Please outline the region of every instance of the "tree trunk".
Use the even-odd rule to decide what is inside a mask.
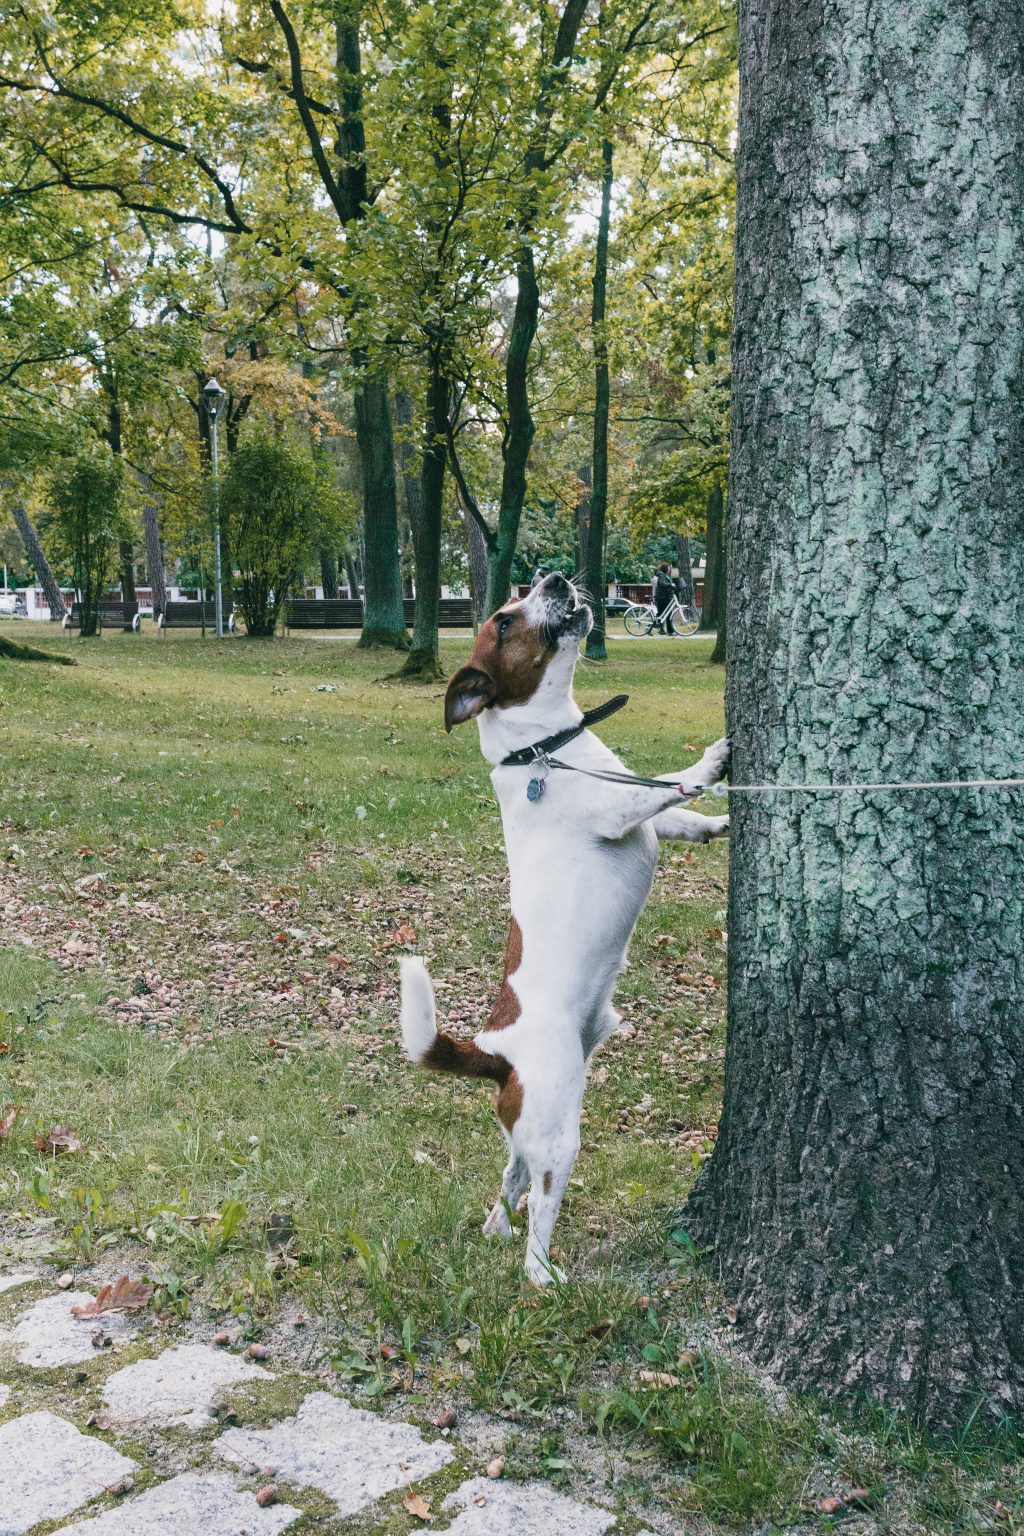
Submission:
[[[606,137],[602,142],[602,189],[593,280],[592,331],[595,367],[595,404],[593,438],[593,480],[585,584],[592,598],[594,623],[586,642],[586,656],[593,660],[606,660],[605,575],[605,532],[608,485],[608,439],[610,398],[607,332],[605,324],[611,199],[613,186],[613,145]]]
[[[62,622],[67,611],[65,601],[33,526],[23,506],[15,505],[12,509],[12,516],[21,537],[40,586],[43,590],[50,612],[51,622]]]
[[[677,554],[677,565],[679,572],[679,586],[682,603],[692,606],[695,600],[692,564],[688,536],[676,534]]]
[[[355,559],[350,549],[346,547],[343,552],[343,561],[345,568],[349,599],[360,599],[361,593]]]
[[[580,580],[584,579],[587,568],[588,546],[592,503],[593,485],[592,463],[588,462],[580,466],[578,477],[581,486],[576,512],[577,534],[577,553],[576,568],[580,575]]]
[[[131,538],[121,538],[118,545],[120,586],[124,610],[124,631],[131,633],[133,626],[132,622],[138,608],[136,592],[134,560],[134,544]],[[103,385],[107,396],[108,418],[106,437],[111,451],[120,459],[123,455],[122,422],[121,406],[115,375],[108,373],[103,375]]]
[[[714,632],[724,615],[725,573],[724,550],[724,498],[722,484],[716,481],[708,493],[706,507],[706,539],[704,587],[700,626],[701,631]]]
[[[408,649],[409,641],[405,627],[398,539],[397,504],[392,432],[386,378],[380,373],[364,374],[355,391],[356,433],[362,468],[365,552],[364,575],[365,586],[363,624],[359,645]]]
[[[485,606],[487,591],[487,546],[482,532],[476,520],[459,495],[458,506],[466,535],[470,588],[474,621],[474,631],[487,615]]]
[[[153,606],[154,616],[167,610],[167,591],[163,549],[159,532],[158,512],[156,506],[151,503],[144,508],[142,517],[147,557],[147,567],[153,595]]]
[[[728,552],[729,545],[728,534],[728,509],[724,507],[720,521],[721,531],[719,553],[715,573],[714,608],[718,615],[716,639],[709,661],[713,664],[725,665],[727,660],[727,647],[728,613],[727,592]]]
[[[516,301],[509,339],[505,373],[506,417],[501,495],[495,543],[488,556],[487,610],[492,613],[505,602],[510,592],[511,574],[526,491],[526,471],[535,428],[529,401],[528,376],[530,353],[537,328],[539,313],[539,287],[536,278],[532,246],[524,243],[518,264]]]
[[[400,429],[398,453],[403,485],[404,503],[408,526],[408,532],[403,534],[403,570],[406,557],[410,543],[415,561],[415,543],[422,507],[422,486],[416,463],[416,454],[413,444],[413,425],[414,419],[412,397],[409,390],[403,389],[395,396],[395,411],[396,423]],[[411,574],[404,580],[404,595],[408,598],[415,596]]]
[[[414,533],[416,602],[411,651],[400,673],[403,678],[426,682],[444,677],[438,659],[438,627],[440,588],[440,557],[444,486],[447,457],[447,428],[451,390],[439,351],[428,362],[428,380],[419,505]]]
[[[1024,476],[1024,38],[1017,9],[989,0],[922,8],[906,0],[827,0],[817,7],[742,6],[730,544],[728,721],[737,783],[945,780],[1019,775],[1024,694],[1024,535],[1020,490]],[[1019,790],[734,796],[730,882],[729,1021],[724,1113],[715,1150],[688,1208],[689,1225],[736,1301],[746,1343],[786,1384],[824,1394],[869,1397],[938,1429],[1024,1411],[1024,893],[1024,797]]]
[[[333,600],[338,599],[338,565],[336,553],[332,547],[323,544],[319,551],[319,561],[324,599]]]

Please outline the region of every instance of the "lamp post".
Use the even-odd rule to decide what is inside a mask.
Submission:
[[[227,393],[212,376],[202,391],[211,426],[211,440],[215,522],[215,632],[218,639],[223,638],[223,618],[221,540],[219,501],[219,478],[217,420]]]

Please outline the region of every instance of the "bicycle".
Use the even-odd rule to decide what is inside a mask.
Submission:
[[[653,603],[635,603],[623,613],[623,624],[628,635],[635,638],[650,636],[656,627],[671,621],[673,627],[668,633],[686,637],[698,632],[699,616],[695,606],[680,604],[678,598],[674,598],[671,604],[658,616]]]

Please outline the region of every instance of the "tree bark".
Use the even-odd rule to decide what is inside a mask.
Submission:
[[[679,572],[679,585],[681,596],[681,601],[685,604],[693,605],[695,599],[691,557],[688,536],[676,534],[677,554],[677,564]]]
[[[338,563],[335,550],[327,545],[321,545],[319,552],[319,560],[324,599],[333,600],[338,599]]]
[[[741,85],[730,505],[728,721],[737,783],[947,780],[1020,774],[1024,627],[1024,178],[1024,37],[1018,11],[991,0],[918,7],[909,0],[827,0],[813,7],[748,4],[740,12]],[[734,796],[729,907],[729,1019],[724,1112],[714,1153],[687,1208],[689,1227],[735,1299],[748,1348],[787,1384],[826,1395],[866,1396],[938,1429],[1024,1411],[1024,890],[1024,797],[1019,790]]]
[[[418,515],[414,527],[415,577],[415,615],[411,650],[400,674],[406,680],[429,681],[444,677],[438,659],[438,626],[440,591],[440,559],[444,487],[447,458],[447,428],[451,397],[451,385],[445,374],[443,362],[443,343],[439,341],[427,364],[427,394]]]
[[[398,538],[397,500],[392,431],[386,378],[381,373],[369,373],[362,376],[354,393],[357,442],[362,466],[364,536],[365,540],[363,629],[358,645],[408,649],[409,641],[405,626]]]
[[[608,487],[608,444],[610,397],[606,307],[611,198],[614,176],[612,142],[605,137],[602,142],[602,189],[593,280],[592,329],[595,370],[595,404],[593,438],[593,481],[584,583],[591,594],[594,623],[586,642],[586,656],[593,660],[606,660],[605,573],[605,533]]]
[[[147,567],[153,595],[153,606],[154,616],[167,610],[167,591],[163,549],[159,532],[158,511],[156,506],[151,503],[144,507],[142,517],[147,557]]]
[[[51,622],[62,622],[67,610],[64,598],[37,536],[36,532],[23,506],[14,505],[12,515],[39,583],[42,588],[48,604]]]
[[[581,488],[576,511],[577,533],[577,557],[576,568],[582,580],[585,575],[587,568],[589,535],[593,492],[593,467],[591,461],[580,466],[578,477]]]
[[[474,620],[474,631],[487,615],[485,607],[487,586],[487,548],[481,529],[459,494],[458,505],[466,536],[469,571],[469,580]]]
[[[343,561],[345,568],[349,599],[359,599],[361,595],[360,585],[354,557],[350,549],[346,547],[343,552]]]
[[[133,620],[138,608],[135,579],[134,561],[135,557],[134,544],[131,538],[123,538],[118,541],[119,574],[124,613],[123,629],[127,632],[132,632]],[[116,377],[111,371],[102,375],[103,388],[106,394],[108,409],[106,439],[112,452],[120,459],[123,455],[122,412]]]
[[[726,586],[724,544],[724,497],[722,484],[717,480],[708,492],[706,507],[705,575],[700,631],[715,632],[724,616]]]

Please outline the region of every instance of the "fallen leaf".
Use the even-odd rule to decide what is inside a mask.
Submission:
[[[410,1489],[406,1494],[404,1500],[404,1507],[409,1514],[419,1519],[426,1521],[431,1520],[431,1509],[429,1503],[419,1494],[415,1493]]]
[[[37,1150],[55,1154],[60,1153],[74,1154],[83,1151],[83,1145],[68,1126],[54,1126],[45,1136],[40,1135],[35,1138],[34,1144]]]
[[[6,1054],[10,1052],[12,1048],[10,1044],[1,1040],[0,1041],[0,1055]]]
[[[613,1319],[605,1319],[590,1325],[586,1329],[586,1333],[591,1336],[599,1339],[604,1337],[613,1328],[614,1324]]]
[[[141,1281],[131,1280],[127,1275],[123,1275],[114,1282],[103,1286],[93,1301],[73,1306],[71,1310],[73,1315],[83,1318],[95,1317],[107,1312],[135,1310],[146,1307],[152,1295],[153,1287]]]
[[[638,1379],[645,1387],[652,1389],[661,1389],[681,1387],[687,1384],[679,1376],[666,1372],[654,1370],[641,1370]]]
[[[818,1500],[816,1508],[819,1513],[830,1515],[840,1512],[844,1506],[844,1501],[840,1498],[836,1496],[825,1496]]]
[[[9,1104],[0,1114],[0,1141],[7,1139],[23,1106],[15,1104]]]

